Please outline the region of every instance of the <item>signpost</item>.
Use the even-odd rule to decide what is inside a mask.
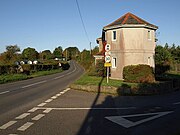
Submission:
[[[111,55],[110,57],[111,54],[110,49],[111,51],[111,47],[110,44],[106,44],[105,47],[105,52],[106,50],[105,55],[105,62],[104,67],[108,68],[107,69],[107,84],[109,81],[109,67],[111,67]]]

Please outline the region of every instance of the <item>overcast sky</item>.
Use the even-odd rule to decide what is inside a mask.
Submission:
[[[101,31],[103,27],[117,19],[128,12],[130,12],[147,21],[158,26],[158,39],[159,39],[158,43],[163,45],[167,42],[170,46],[173,43],[180,46],[180,0],[78,0],[78,1],[83,19],[87,32],[89,38],[88,40],[85,34],[78,11],[76,0],[0,0],[0,53],[4,52],[7,45],[12,45],[17,44],[21,50],[28,47],[33,47],[38,51],[42,51],[46,49],[53,51],[55,47],[62,46],[64,50],[67,47],[72,46],[76,46],[81,50],[85,49],[89,49],[89,41],[91,41],[93,47],[97,45],[95,39],[101,36]]]

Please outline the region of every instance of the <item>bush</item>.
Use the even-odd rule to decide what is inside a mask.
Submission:
[[[104,65],[104,60],[98,60],[95,66],[91,66],[90,70],[89,71],[88,75],[93,76],[104,76],[105,74],[105,70],[106,72]]]
[[[128,82],[143,83],[151,83],[155,82],[155,78],[154,76],[153,69],[148,65],[131,65],[129,66],[125,66],[123,70],[123,75],[124,81]]]

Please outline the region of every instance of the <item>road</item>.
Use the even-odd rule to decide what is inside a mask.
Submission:
[[[59,74],[42,77],[33,79],[4,85],[0,85],[0,135],[145,135],[176,135],[176,133],[180,133],[180,91],[163,95],[151,96],[126,96],[118,97],[110,95],[105,95],[101,93],[89,93],[68,88],[68,84],[80,76],[83,72],[82,68],[75,63],[73,61],[69,70]]]

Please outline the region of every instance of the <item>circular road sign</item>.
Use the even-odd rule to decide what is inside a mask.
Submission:
[[[111,48],[110,44],[106,44],[105,49],[106,51],[110,51],[111,49]]]
[[[111,57],[109,56],[105,56],[105,62],[110,62],[111,61]]]

